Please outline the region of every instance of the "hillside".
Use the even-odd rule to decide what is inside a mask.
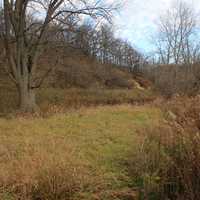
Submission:
[[[128,81],[132,78],[129,74],[121,70],[115,66],[109,65],[104,65],[99,63],[94,59],[86,55],[80,50],[72,48],[53,48],[49,47],[43,54],[40,58],[38,65],[39,72],[37,73],[39,74],[43,73],[44,75],[50,68],[51,70],[46,79],[46,87],[65,87],[63,88],[71,87],[80,87],[85,88],[94,87],[98,86],[101,87],[109,86],[109,80],[114,79],[122,79],[127,85],[122,84],[121,86],[119,82],[119,87],[129,87]],[[0,82],[7,85],[7,80],[5,75],[4,66],[5,64],[2,60],[0,71]],[[113,83],[113,88],[114,87],[118,87],[117,83]],[[112,83],[110,83],[111,88],[112,87]]]
[[[140,76],[134,76],[125,68],[109,64],[101,64],[91,57],[86,55],[81,50],[73,49],[75,48],[55,49],[49,48],[39,60],[39,74],[45,74],[50,68],[52,69],[44,81],[43,85],[38,91],[38,97],[37,101],[41,109],[48,110],[51,106],[66,107],[66,109],[72,107],[103,105],[107,104],[112,105],[126,103],[141,103],[145,101],[151,101],[156,98],[151,87],[151,83]],[[16,89],[5,72],[3,68],[4,63],[1,63],[0,74],[0,87],[1,91],[0,96],[0,113],[5,113],[9,111],[17,109],[17,96]]]

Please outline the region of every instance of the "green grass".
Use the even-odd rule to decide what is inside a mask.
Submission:
[[[66,114],[56,114],[48,118],[22,117],[9,119],[0,119],[0,160],[8,166],[12,164],[13,160],[17,160],[18,165],[26,165],[28,161],[24,161],[24,157],[32,157],[37,160],[38,152],[42,155],[45,151],[48,156],[55,157],[59,155],[62,157],[69,152],[86,166],[90,177],[94,176],[96,180],[95,184],[89,186],[90,189],[85,194],[89,195],[88,200],[91,199],[90,192],[93,193],[96,191],[113,190],[128,187],[134,184],[128,175],[126,163],[128,157],[131,152],[136,141],[136,131],[143,127],[153,126],[158,123],[162,115],[160,110],[147,106],[138,106],[122,105],[120,106],[101,106],[97,108],[86,108],[76,111],[72,111]],[[9,168],[3,173],[3,166],[0,166],[0,187],[4,173],[10,173]],[[2,156],[5,150],[7,156]],[[85,193],[84,189],[82,192]]]

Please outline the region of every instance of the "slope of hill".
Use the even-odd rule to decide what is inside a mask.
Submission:
[[[94,59],[90,58],[91,57],[84,55],[81,51],[72,48],[68,48],[64,50],[62,49],[53,49],[51,48],[46,51],[40,59],[38,66],[39,70],[38,74],[44,74],[51,69],[50,73],[46,79],[46,86],[51,87],[51,86],[58,87],[64,87],[62,88],[71,87],[77,87],[86,88],[100,86],[98,87],[103,87],[107,85],[111,87],[118,87],[117,83],[113,81],[112,83],[112,79],[120,79],[125,82],[125,85],[119,83],[119,87],[127,87],[132,85],[127,83],[131,78],[129,74],[123,71],[118,68],[111,65],[103,65],[99,63]],[[3,65],[6,63],[1,63],[0,72],[0,83],[6,85],[8,80],[6,76]]]
[[[54,105],[67,108],[74,107],[108,104],[136,103],[140,103],[144,101],[149,101],[154,100],[155,96],[152,90],[144,85],[141,76],[140,78],[134,77],[130,74],[126,68],[119,67],[109,64],[101,64],[94,59],[84,54],[79,50],[71,48],[61,49],[53,49],[51,48],[42,56],[38,65],[40,75],[45,73],[50,69],[52,69],[50,73],[46,78],[42,87],[38,92],[38,104],[46,110],[49,105]],[[0,69],[0,87],[1,91],[0,96],[0,112],[4,112],[4,113],[17,108],[17,96],[16,90],[3,69],[3,62]]]

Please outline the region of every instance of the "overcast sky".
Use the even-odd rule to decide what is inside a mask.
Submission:
[[[104,0],[106,1],[115,3],[116,1],[124,2],[124,4],[117,15],[115,16],[114,21],[116,36],[125,39],[129,41],[133,44],[139,49],[144,52],[148,52],[152,51],[153,45],[152,47],[151,37],[155,31],[155,24],[161,14],[168,9],[169,9],[173,2],[182,0]],[[190,4],[200,13],[200,0],[184,0]],[[97,0],[89,0],[92,2]],[[3,0],[0,0],[1,4]]]
[[[158,19],[161,14],[167,9],[169,9],[172,4],[173,0],[124,0],[125,4],[121,10],[119,15],[115,18],[115,25],[117,30],[117,34],[115,34],[119,37],[122,37],[130,41],[143,51],[147,52],[152,50],[152,46],[150,41],[150,37],[155,31],[155,23]],[[200,0],[186,0],[186,2],[192,4],[196,9],[200,11]]]

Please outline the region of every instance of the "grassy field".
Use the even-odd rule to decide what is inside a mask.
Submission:
[[[199,119],[200,105],[200,97],[186,97],[177,95],[170,99],[159,98],[155,99],[155,95],[152,91],[135,89],[136,90],[88,90],[74,89],[66,90],[47,89],[39,91],[38,99],[41,112],[34,114],[23,114],[15,111],[14,90],[9,93],[1,93],[5,98],[6,94],[8,99],[1,98],[1,107],[4,111],[0,117],[0,200],[130,200],[139,200],[182,199],[195,200],[199,198],[200,192],[200,165],[200,123]]]
[[[129,175],[127,162],[131,156],[135,145],[137,142],[137,132],[144,127],[156,126],[162,118],[162,114],[160,110],[149,105],[141,106],[121,105],[115,106],[100,106],[96,108],[83,108],[75,111],[71,111],[66,114],[62,113],[58,113],[46,118],[41,117],[21,116],[17,118],[0,119],[0,189],[1,199],[6,200],[21,199],[25,200],[29,199],[33,200],[40,199],[44,200],[73,199],[84,199],[88,200],[97,199],[123,199],[117,196],[121,190],[125,190],[129,188],[133,188],[137,185]]]

